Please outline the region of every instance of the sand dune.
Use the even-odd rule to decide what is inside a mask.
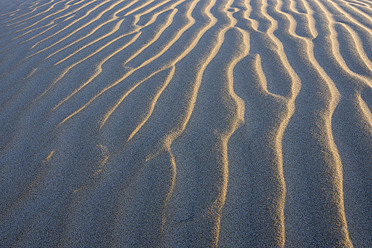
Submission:
[[[354,247],[372,247],[372,2],[367,0],[15,0],[0,0],[0,247]]]

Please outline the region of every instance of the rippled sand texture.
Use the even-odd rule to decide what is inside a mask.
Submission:
[[[31,0],[0,0],[0,247],[315,247],[372,247],[372,2],[367,0]]]

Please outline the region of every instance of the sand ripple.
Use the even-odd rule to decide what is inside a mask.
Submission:
[[[372,247],[372,17],[372,3],[367,0],[36,0],[14,1],[0,0],[0,247],[297,247]]]

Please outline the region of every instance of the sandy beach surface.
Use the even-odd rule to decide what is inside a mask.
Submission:
[[[83,247],[189,247],[193,248],[216,247],[238,248],[263,247],[336,247],[372,247],[372,0],[0,0],[0,247]]]

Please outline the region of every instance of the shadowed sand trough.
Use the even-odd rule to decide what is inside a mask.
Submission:
[[[372,2],[367,0],[25,0],[0,0],[0,247],[297,247],[372,247],[372,18]]]

